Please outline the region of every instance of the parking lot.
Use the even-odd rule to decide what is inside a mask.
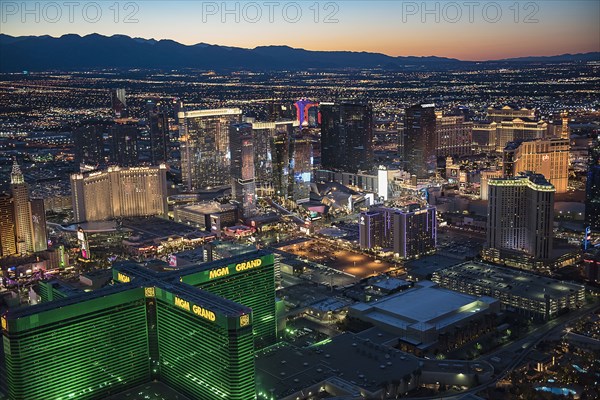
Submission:
[[[481,235],[468,232],[460,232],[456,230],[446,229],[438,231],[438,254],[444,255],[456,258],[462,259],[475,257],[482,250],[485,240],[485,235]]]
[[[301,258],[330,268],[343,273],[351,275],[357,279],[362,279],[367,277],[381,274],[390,270],[394,265],[383,260],[376,259],[368,255],[348,250],[338,248],[324,241],[315,239],[300,243],[294,244],[280,248],[280,250],[293,254]],[[321,274],[321,270],[316,270],[312,273]],[[322,272],[326,274],[327,270]]]

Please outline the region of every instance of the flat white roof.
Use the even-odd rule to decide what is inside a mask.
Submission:
[[[453,324],[478,312],[486,310],[491,303],[498,301],[488,297],[477,297],[437,287],[434,283],[426,281],[409,290],[395,294],[371,303],[362,303],[352,306],[351,309],[369,319],[404,329],[410,328],[423,331],[435,327],[439,328]]]

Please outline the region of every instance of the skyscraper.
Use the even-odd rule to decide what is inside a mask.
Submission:
[[[271,139],[272,161],[272,177],[273,191],[276,196],[287,198],[291,197],[293,179],[293,175],[291,173],[291,162],[292,153],[291,142],[293,133],[289,132],[286,130],[277,130]]]
[[[412,204],[394,213],[393,220],[393,251],[402,258],[407,259],[418,257],[433,252],[437,242],[437,227],[436,208],[432,206],[421,207],[417,204]]]
[[[137,121],[132,119],[123,119],[114,121],[117,122],[111,128],[111,149],[110,158],[111,162],[119,166],[125,167],[130,166],[137,166],[138,162],[138,132]]]
[[[436,125],[435,104],[417,104],[405,110],[404,129],[404,148],[405,152],[404,161],[406,165],[406,170],[420,178],[426,178],[429,174],[429,172],[435,169],[436,161],[435,150],[437,146],[436,139]]]
[[[276,194],[280,196],[291,196],[292,189],[291,188],[290,168],[292,153],[290,148],[291,144],[291,139],[299,125],[297,121],[280,121],[271,123],[255,122],[251,125],[253,129],[255,170],[257,192],[264,196]]]
[[[372,107],[365,103],[344,101],[333,103],[321,103],[321,164],[323,169],[355,173],[359,171],[369,171],[374,167],[373,150],[373,116]]]
[[[12,309],[1,316],[3,350],[0,354],[6,361],[6,379],[9,399],[61,399],[102,400],[149,381],[161,381],[191,399],[214,400],[256,400],[256,391],[254,366],[255,350],[273,344],[277,332],[273,254],[257,251],[239,256],[165,273],[157,273],[137,264],[126,262],[113,266],[113,284],[91,292],[63,291],[59,285],[41,285],[44,299],[53,300],[37,305]]]
[[[0,257],[6,257],[17,253],[15,228],[14,207],[12,196],[5,194],[0,194]]]
[[[313,160],[313,140],[307,129],[299,130],[292,136],[291,149],[291,174],[293,178],[291,195],[292,199],[298,203],[306,202],[310,200],[310,186],[312,174]]]
[[[256,214],[256,184],[255,182],[254,145],[252,124],[248,123],[230,125],[231,174],[232,192],[232,197],[235,198],[242,207],[243,216],[247,218]]]
[[[406,259],[414,258],[431,252],[435,249],[437,238],[437,220],[435,207],[430,206],[422,207],[418,204],[410,204],[403,208],[394,208],[376,207],[367,212],[361,213],[359,217],[359,241],[361,249],[371,249],[378,248],[391,250],[400,257]]]
[[[505,177],[514,176],[520,172],[529,171],[543,175],[555,188],[557,193],[566,193],[568,186],[569,162],[569,139],[539,139],[513,142],[509,142],[504,150],[503,165]]]
[[[487,260],[528,269],[534,268],[550,258],[552,249],[552,238],[554,199],[555,189],[542,175],[529,172],[524,172],[514,177],[488,180],[489,194],[487,232],[487,243],[482,255]]]
[[[481,153],[486,153],[496,151],[496,131],[497,123],[493,122],[478,122],[473,124],[472,131],[472,135],[473,143],[476,149]]]
[[[379,210],[371,210],[373,211],[362,212],[359,217],[359,244],[361,249],[365,250],[379,248],[385,248],[388,241],[385,240],[383,227],[384,221],[384,214]]]
[[[170,141],[169,132],[168,112],[161,102],[156,103],[158,104],[149,103],[148,112],[148,121],[150,138],[150,157],[152,165],[157,165],[167,161],[168,159],[170,148],[169,139]]]
[[[76,129],[73,133],[75,156],[75,161],[78,165],[82,164],[95,166],[104,162],[104,152],[103,127],[99,125],[86,125]]]
[[[588,169],[586,185],[586,189],[585,218],[586,226],[595,231],[600,231],[600,137],[596,137],[589,149]]]
[[[43,199],[31,199],[30,203],[31,205],[32,222],[33,234],[33,251],[36,252],[42,251],[47,249],[47,238],[46,225],[45,208]]]
[[[537,118],[535,110],[523,108],[521,109],[509,106],[501,107],[488,107],[487,121],[477,122],[473,124],[473,140],[478,146],[480,151],[485,152],[493,151],[496,152],[502,152],[508,143],[514,141],[538,139],[547,137],[548,133],[548,123]]]
[[[167,211],[167,197],[166,166],[162,163],[160,166],[123,168],[117,167],[110,167],[105,171],[71,175],[72,202],[75,220],[79,222],[86,221],[99,221],[122,217],[165,215]]]
[[[0,257],[18,254],[24,255],[34,252],[42,251],[47,249],[47,240],[45,210],[43,199],[29,199],[29,190],[19,166],[15,160],[11,175],[10,195],[0,195]]]
[[[15,160],[11,174],[11,180],[10,191],[13,199],[17,250],[18,254],[26,254],[34,251],[34,236],[31,206],[29,199],[29,192],[28,185],[24,182],[24,177],[19,166]]]
[[[114,89],[111,94],[111,104],[115,119],[116,118],[128,118],[128,113],[126,97],[126,93],[125,89]]]
[[[500,121],[496,123],[495,141],[496,151],[501,152],[507,144],[512,141],[539,139],[545,137],[547,130],[547,123],[543,121],[535,119],[515,118],[516,119]]]
[[[180,126],[180,143],[182,178],[184,185],[191,191],[222,186],[230,185],[230,164],[229,131],[230,125],[241,122],[241,109],[221,109],[179,112]]]

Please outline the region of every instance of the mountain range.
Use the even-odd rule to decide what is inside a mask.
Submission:
[[[65,71],[110,68],[119,69],[159,69],[164,70],[186,68],[224,70],[230,69],[265,70],[300,70],[310,68],[329,69],[352,68],[382,68],[402,70],[445,70],[471,68],[482,64],[575,62],[600,61],[600,52],[577,54],[567,54],[549,57],[528,57],[480,62],[466,61],[441,57],[394,57],[379,53],[342,51],[312,51],[284,46],[262,46],[251,49],[205,44],[186,45],[170,40],[162,40],[135,38],[123,35],[104,36],[99,34],[84,35],[68,34],[57,38],[49,36],[26,36],[14,37],[0,33],[0,72],[39,71],[59,70]]]

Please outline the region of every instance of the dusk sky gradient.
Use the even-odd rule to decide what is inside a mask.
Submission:
[[[23,2],[7,2],[3,0],[0,31],[13,36],[42,35],[60,36],[67,33],[87,34],[98,33],[106,35],[121,34],[137,37],[174,40],[186,44],[206,43],[251,48],[264,45],[285,45],[312,50],[340,50],[381,52],[389,55],[440,56],[469,60],[483,60],[534,55],[551,55],[600,51],[600,1],[489,1],[473,2],[473,22],[469,21],[469,9],[465,1],[448,2],[364,1],[337,1],[336,23],[324,23],[325,15],[335,9],[331,6],[325,11],[326,2],[298,1],[302,15],[297,23],[287,22],[283,16],[283,7],[293,2],[279,1],[274,10],[274,22],[269,22],[268,8],[263,1],[254,2],[261,8],[262,16],[255,24],[245,20],[242,9],[247,2],[240,1],[238,6],[240,21],[236,24],[234,15],[221,16],[223,2],[167,1],[138,1],[137,23],[124,23],[125,9],[114,23],[114,12],[108,8],[116,1],[98,1],[102,9],[102,15],[96,23],[86,22],[82,16],[82,7],[90,2],[78,2],[82,6],[75,9],[73,23],[69,21],[67,8],[62,9],[63,14],[55,23],[45,20],[41,10],[45,2],[25,2],[30,9],[36,10],[36,3],[41,16],[39,23],[35,22],[33,15],[22,16],[22,10],[7,9],[9,3],[20,8]],[[441,22],[436,23],[434,13],[424,16],[421,12],[425,3],[429,10],[437,10]],[[495,18],[496,4],[502,13],[497,23],[487,22],[483,10],[488,9],[487,20]],[[525,23],[525,17],[535,11],[537,22]],[[250,20],[256,17],[255,8],[245,8]],[[288,6],[288,20],[295,17],[295,6]],[[316,23],[313,6],[316,2],[321,10]],[[234,9],[236,2],[227,2],[227,8]],[[51,19],[55,17],[54,10],[46,9]],[[213,10],[214,15],[203,15],[203,10]],[[516,3],[520,11],[518,17],[514,16]],[[122,9],[127,2],[116,2]],[[463,15],[456,14],[459,7]]]

